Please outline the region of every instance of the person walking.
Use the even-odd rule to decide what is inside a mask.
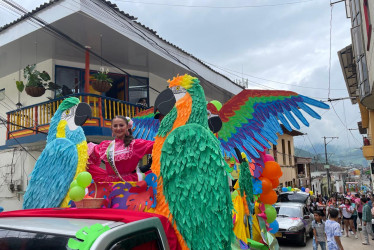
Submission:
[[[317,250],[318,248],[318,244],[321,248],[321,250],[326,250],[326,244],[325,223],[322,219],[322,217],[320,211],[315,211],[314,214],[314,221],[312,222],[313,236],[314,234],[313,241],[313,250]]]
[[[349,237],[348,225],[350,227],[354,233],[356,240],[358,237],[355,230],[353,221],[352,216],[354,209],[351,205],[351,200],[347,197],[346,199],[345,197],[344,203],[339,207],[343,217],[343,220],[346,233],[345,236],[348,237]]]
[[[333,208],[330,212],[330,216],[329,220],[326,221],[325,226],[325,231],[327,239],[327,246],[328,250],[344,250],[340,238],[342,235],[340,229],[340,224],[338,223],[338,219],[339,211]]]
[[[369,206],[367,198],[363,197],[365,198],[361,198],[361,203],[363,204],[362,221],[363,225],[362,230],[364,238],[364,241],[361,243],[364,245],[368,245],[370,244],[368,236],[370,233],[371,238],[374,239],[374,234],[373,234],[371,225],[372,217],[370,206]]]

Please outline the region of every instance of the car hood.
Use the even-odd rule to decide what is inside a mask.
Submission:
[[[288,230],[290,227],[299,226],[303,223],[301,219],[296,217],[297,218],[291,217],[277,217],[276,220],[277,220],[279,224],[279,228],[282,229]]]

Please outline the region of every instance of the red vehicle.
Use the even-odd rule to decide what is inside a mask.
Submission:
[[[111,250],[130,249],[179,249],[176,235],[174,230],[167,218],[156,214],[117,209],[97,209],[53,208],[51,209],[40,209],[20,210],[0,213],[0,249],[4,250],[23,249],[21,250],[52,249],[56,250],[65,249],[71,249],[68,245],[69,239],[74,239],[81,243],[82,239],[77,233],[81,228],[88,227],[85,231],[93,225],[100,224],[111,228],[96,238],[91,239],[90,249],[104,250],[105,249]],[[82,238],[91,238],[85,236]]]

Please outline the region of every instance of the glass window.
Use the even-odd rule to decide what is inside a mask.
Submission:
[[[153,250],[162,249],[162,244],[158,232],[156,228],[152,228],[145,230],[134,233],[126,236],[120,239],[109,248],[111,250],[143,250],[141,249]]]
[[[62,250],[71,249],[67,245],[70,237],[62,235],[55,235],[43,233],[31,232],[22,231],[7,229],[0,229],[0,249],[15,250],[23,249],[24,250],[36,250],[34,249],[43,250],[48,250],[52,249],[57,250]]]
[[[141,98],[146,100],[146,105],[148,106],[149,105],[148,96],[148,86],[149,88],[148,78],[136,77],[129,77],[128,92],[128,97],[129,97],[128,101],[135,104],[140,102]]]
[[[77,93],[79,92],[79,87],[81,83],[81,71],[82,70],[78,69],[63,67],[58,67],[57,65],[55,72],[56,84],[62,88],[58,90],[56,90],[56,97],[66,96],[67,95]]]
[[[300,207],[282,206],[278,206],[280,207],[276,207],[276,209],[278,216],[289,217],[296,217],[301,218],[302,216],[302,209],[301,211]]]

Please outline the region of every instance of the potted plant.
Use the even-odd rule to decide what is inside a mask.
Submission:
[[[31,65],[29,65],[25,67],[24,72],[24,78],[28,79],[27,80],[27,83],[25,89],[26,93],[31,96],[36,97],[42,96],[44,94],[46,89],[48,90],[52,90],[59,89],[60,87],[54,83],[50,81],[51,79],[49,75],[46,71],[40,72],[39,71],[35,69],[35,64]]]
[[[113,80],[108,76],[109,69],[107,68],[105,71],[103,67],[101,67],[99,71],[91,76],[91,82],[92,86],[96,91],[101,92],[105,92],[109,91],[112,86],[112,84]]]

